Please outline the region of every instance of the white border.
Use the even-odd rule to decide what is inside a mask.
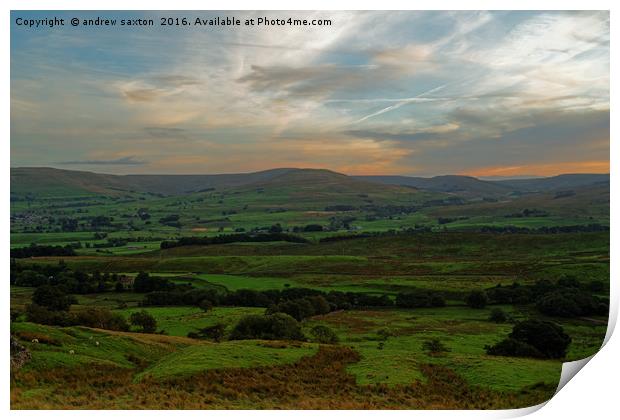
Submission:
[[[117,0],[81,2],[76,0],[39,1],[9,0],[3,2],[5,20],[0,30],[2,39],[2,116],[3,140],[2,144],[3,176],[0,182],[0,196],[6,200],[1,216],[2,237],[9,238],[10,144],[10,73],[10,10],[187,10],[402,10],[406,9],[421,10],[611,10],[612,22],[611,46],[616,44],[613,18],[620,2],[608,0],[421,0],[412,1],[384,0],[377,3],[365,0],[347,1],[322,0],[306,1],[264,0],[260,2],[245,0],[215,0],[207,2],[194,0],[176,0],[170,3],[162,0],[139,1]],[[303,411],[289,412],[267,411],[187,411],[170,413],[165,411],[129,412],[117,412],[113,414],[122,418],[141,417],[152,419],[163,419],[171,415],[195,418],[231,419],[251,417],[257,419],[271,420],[288,418],[293,415],[303,419],[313,419],[317,416],[328,419],[351,415],[361,420],[382,416],[401,419],[409,419],[413,416],[423,419],[440,418],[470,419],[515,417],[535,411],[531,418],[542,419],[553,419],[614,418],[618,412],[617,386],[620,373],[619,364],[616,355],[620,353],[620,342],[609,330],[606,345],[596,354],[582,371],[542,408],[485,412],[481,411],[359,411],[347,413],[336,411]],[[611,266],[612,290],[610,326],[616,323],[618,309],[618,281],[613,278],[616,272],[618,230],[612,223],[611,240]],[[49,418],[80,418],[87,414],[81,411],[47,411],[43,412],[11,411],[10,416],[17,418],[31,418],[42,416]],[[8,347],[6,343],[2,350],[3,367],[1,396],[5,410],[9,410],[9,381]],[[3,268],[4,290],[8,289],[9,242],[5,240],[2,244],[3,255],[0,259]],[[617,175],[612,171],[611,182],[611,213],[616,216],[619,208],[617,204],[618,188]],[[7,341],[9,329],[9,295],[4,293],[4,316],[0,322],[2,326],[2,336]],[[106,418],[112,414],[106,411],[90,411],[87,415],[93,418]],[[611,75],[618,72],[617,57],[611,48]],[[617,158],[618,149],[611,141],[611,162],[612,168]],[[611,117],[611,136],[615,137],[618,126]],[[611,108],[618,90],[611,83]]]

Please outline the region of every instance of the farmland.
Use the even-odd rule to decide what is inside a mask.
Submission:
[[[524,187],[456,178],[461,190],[427,182],[422,185],[391,184],[319,170],[303,170],[245,175],[151,179],[147,176],[119,177],[96,174],[75,177],[68,171],[20,169],[12,175],[11,247],[16,256],[11,261],[11,336],[29,358],[11,373],[11,405],[15,408],[515,408],[541,403],[554,395],[563,362],[587,357],[599,349],[606,332],[609,289],[609,184],[562,186],[559,191],[572,190],[573,194],[558,194],[548,180]],[[495,354],[490,348],[533,320],[557,327],[570,338],[560,356],[528,347],[529,354]],[[555,302],[575,299],[561,311]]]

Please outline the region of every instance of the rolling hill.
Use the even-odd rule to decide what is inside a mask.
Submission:
[[[570,174],[544,178],[487,181],[468,176],[447,175],[428,178],[401,176],[350,176],[323,169],[280,168],[250,173],[202,175],[115,175],[50,168],[21,167],[11,169],[11,196],[37,195],[45,197],[91,195],[119,195],[132,192],[172,195],[178,195],[214,189],[292,188],[297,191],[322,191],[328,193],[358,193],[412,192],[411,188],[436,193],[450,194],[466,198],[503,197],[515,192],[545,192],[587,187],[609,187],[609,174]]]
[[[501,185],[493,182],[480,180],[476,178],[468,176],[450,175],[445,175],[428,178],[400,176],[359,176],[355,178],[371,182],[393,185],[398,185],[407,186],[430,191],[450,193],[466,197],[500,196],[508,194],[514,190],[509,185]]]
[[[550,191],[564,189],[570,189],[582,187],[605,187],[609,188],[610,182],[610,178],[609,174],[565,174],[556,176],[544,178],[518,179],[513,180],[491,181],[496,184],[507,187],[514,190],[525,192]]]

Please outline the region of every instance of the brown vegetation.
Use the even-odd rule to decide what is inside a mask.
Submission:
[[[322,346],[314,356],[303,358],[295,364],[259,368],[214,370],[183,379],[173,379],[163,382],[150,380],[134,383],[135,370],[97,366],[68,369],[64,368],[40,372],[26,371],[13,372],[11,383],[11,409],[140,409],[231,409],[235,408],[294,409],[376,409],[380,408],[441,409],[512,408],[534,405],[551,397],[553,390],[546,386],[534,387],[518,393],[505,393],[480,389],[467,384],[465,380],[448,368],[432,365],[421,366],[426,381],[398,386],[377,385],[357,386],[354,377],[346,372],[347,365],[360,359],[350,347]]]

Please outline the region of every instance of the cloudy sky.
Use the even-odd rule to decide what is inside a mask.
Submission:
[[[11,35],[11,166],[49,166],[109,173],[217,173],[246,172],[279,167],[326,168],[349,174],[366,174],[510,176],[609,171],[609,14],[605,12],[241,12],[219,13],[244,19],[258,16],[332,19],[330,27],[203,27],[99,28],[65,27],[30,29],[15,25],[16,17],[35,18],[55,16],[51,13],[12,12]],[[163,16],[214,17],[214,12],[169,13],[103,12],[95,13],[54,13],[62,17],[155,18]]]

